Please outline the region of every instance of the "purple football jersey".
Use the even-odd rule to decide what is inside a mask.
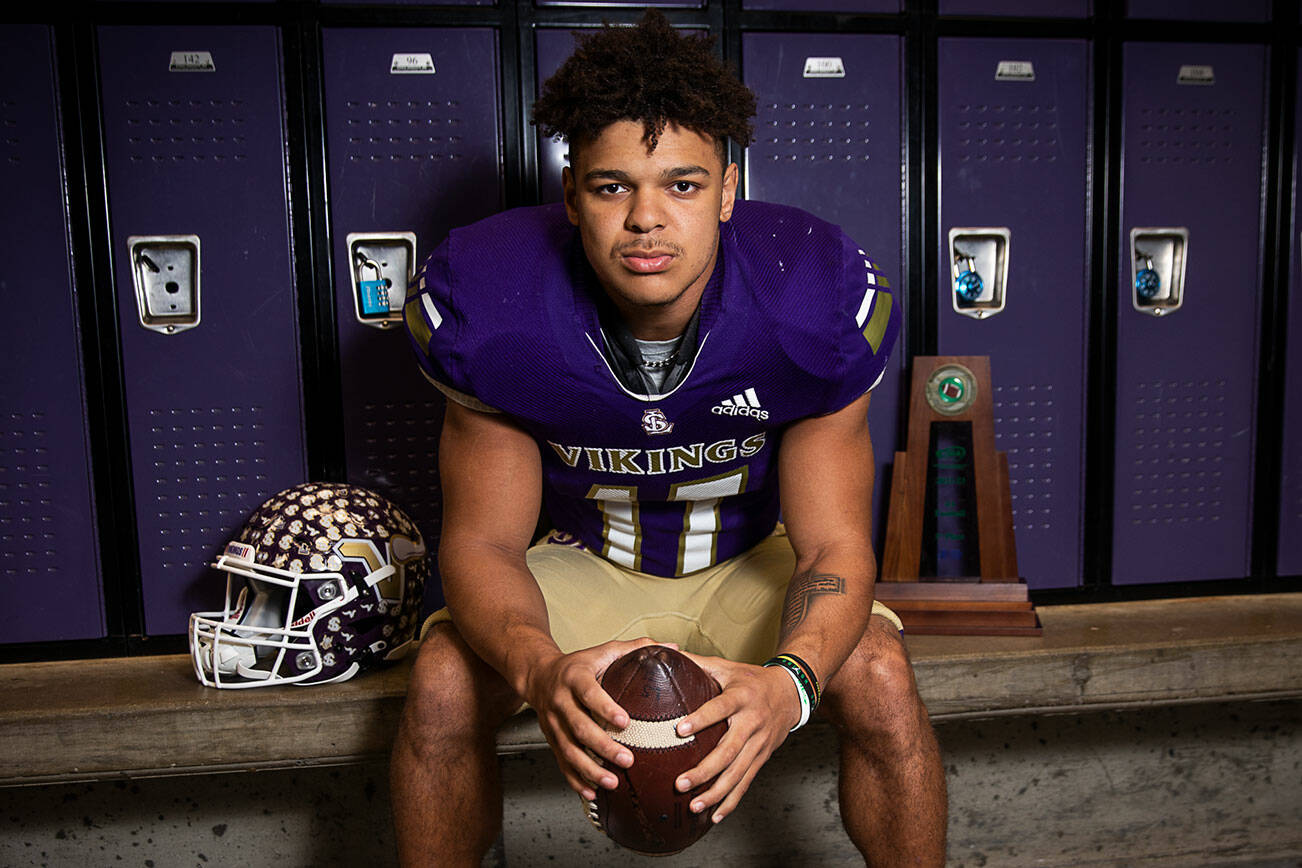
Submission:
[[[779,516],[777,456],[785,424],[842,409],[878,382],[900,327],[900,310],[872,259],[838,228],[794,208],[738,200],[730,221],[721,224],[719,263],[702,297],[697,352],[689,372],[673,390],[661,395],[635,394],[621,385],[607,363],[596,295],[602,291],[587,267],[577,232],[560,205],[515,209],[453,232],[425,263],[409,291],[404,317],[422,367],[433,382],[507,414],[538,441],[544,476],[544,504],[556,526],[619,565],[664,577],[690,573],[746,551],[771,532]]]

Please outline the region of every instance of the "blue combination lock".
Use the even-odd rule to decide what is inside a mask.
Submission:
[[[388,316],[390,312],[389,301],[389,281],[383,277],[381,266],[373,260],[367,258],[361,262],[361,267],[373,270],[377,279],[367,280],[359,280],[358,285],[363,316]]]
[[[973,257],[960,255],[955,258],[956,263],[962,263],[960,272],[955,279],[955,292],[962,299],[968,302],[976,302],[980,297],[984,288],[983,280],[975,269]]]
[[[1161,279],[1159,274],[1153,269],[1151,257],[1144,256],[1145,267],[1137,272],[1135,279],[1135,290],[1140,299],[1151,300],[1156,297],[1161,288]]]

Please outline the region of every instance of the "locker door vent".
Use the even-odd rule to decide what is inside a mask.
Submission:
[[[248,125],[243,113],[243,99],[161,98],[127,98],[128,157],[134,163],[161,167],[180,165],[189,162],[211,163],[241,162],[247,159]]]
[[[59,525],[58,512],[51,498],[51,479],[44,412],[11,412],[6,414],[4,430],[0,435],[0,576],[9,579],[45,577],[59,571],[56,539],[68,531]]]
[[[1211,165],[1232,163],[1234,156],[1234,132],[1236,111],[1232,109],[1163,106],[1155,108],[1140,108],[1139,157],[1141,163]]]
[[[465,156],[462,152],[464,123],[459,100],[420,100],[346,100],[348,141],[346,157],[350,162],[417,161],[461,160]]]
[[[21,112],[17,99],[5,98],[0,103],[0,135],[3,141],[3,150],[7,162],[12,165],[17,165],[21,164],[22,143],[19,134]]]
[[[150,491],[138,493],[142,512],[152,511],[157,525],[157,550],[164,569],[207,567],[223,544],[242,527],[250,512],[274,492],[267,490],[268,471],[276,459],[264,438],[261,407],[151,408],[148,446],[153,484]]]
[[[832,162],[867,161],[872,108],[870,104],[826,103],[770,103],[766,109],[759,140],[770,146],[769,161]]]
[[[1137,384],[1139,394],[1134,403],[1136,410],[1128,430],[1121,435],[1132,438],[1135,455],[1131,466],[1129,521],[1133,526],[1219,523],[1224,505],[1225,395],[1226,379],[1192,381],[1161,381]]]
[[[1023,532],[1037,532],[1051,529],[1054,515],[1061,514],[1056,505],[1060,486],[1055,485],[1059,439],[1054,384],[997,385],[994,389],[996,448],[1007,453],[1015,530]]]
[[[1019,104],[983,104],[961,104],[955,107],[958,113],[958,159],[962,162],[1020,162],[1057,161],[1060,151],[1057,105]]]
[[[363,406],[365,445],[363,479],[358,484],[378,484],[420,524],[423,533],[437,532],[441,518],[441,495],[437,470],[438,446],[443,414],[441,401],[420,400],[367,403]]]

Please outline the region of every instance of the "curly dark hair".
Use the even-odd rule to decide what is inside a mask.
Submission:
[[[713,37],[679,34],[660,11],[649,10],[635,27],[604,26],[594,33],[577,36],[577,49],[545,84],[533,110],[533,121],[548,137],[563,137],[574,146],[596,138],[607,126],[620,120],[642,121],[648,150],[653,152],[667,124],[672,123],[712,137],[722,154],[727,138],[744,148],[752,139],[756,103],[754,94],[713,54]]]

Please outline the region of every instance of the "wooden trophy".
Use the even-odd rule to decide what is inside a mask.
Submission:
[[[989,357],[972,356],[914,357],[906,452],[895,452],[883,564],[875,596],[900,616],[908,632],[919,634],[991,635],[1040,635],[1041,627],[1018,572],[1006,454],[995,451]]]

